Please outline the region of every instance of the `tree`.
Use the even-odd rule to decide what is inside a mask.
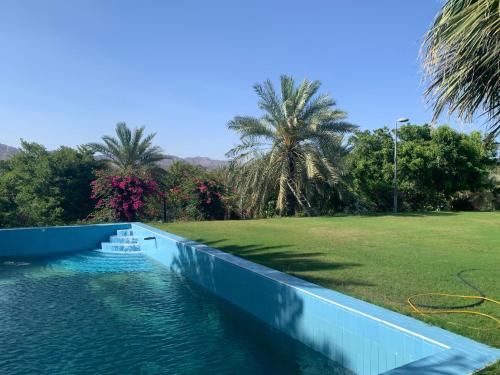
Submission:
[[[191,165],[182,161],[176,161],[167,169],[164,177],[160,184],[164,189],[166,200],[168,218],[173,219],[199,220],[212,219],[221,219],[235,217],[235,212],[236,208],[235,203],[235,193],[224,167],[213,171],[209,171],[197,165]]]
[[[491,134],[494,138],[500,131],[500,31],[499,0],[449,0],[443,7],[426,36],[423,46],[424,66],[429,83],[425,95],[433,103],[435,120],[447,106],[450,112],[454,112],[463,120],[470,121],[479,110],[487,114],[490,124]]]
[[[443,126],[433,129],[427,125],[405,125],[399,130],[398,159],[398,188],[402,209],[413,210],[451,208],[457,193],[466,191],[476,192],[493,187],[488,177],[494,164],[494,145],[483,141],[479,132],[473,132],[469,135],[460,133],[447,126]],[[370,211],[389,211],[392,207],[393,185],[393,138],[389,129],[384,128],[373,131],[358,132],[350,139],[351,153],[348,160],[352,190],[359,204]]]
[[[88,145],[93,151],[103,154],[110,163],[121,172],[134,173],[142,169],[149,170],[157,168],[156,163],[166,158],[162,153],[162,150],[156,146],[152,146],[152,141],[155,136],[155,133],[150,134],[143,138],[144,127],[136,128],[132,130],[124,123],[118,123],[116,127],[116,132],[117,138],[109,136],[102,136],[103,143],[92,143]]]
[[[308,210],[309,200],[313,194],[322,193],[325,185],[331,187],[340,179],[342,172],[340,160],[343,152],[342,136],[356,127],[345,121],[347,113],[334,108],[336,102],[327,94],[317,94],[321,84],[319,81],[310,81],[306,79],[296,87],[293,77],[281,76],[281,95],[277,94],[270,80],[253,86],[259,98],[258,107],[265,113],[259,118],[244,116],[237,116],[229,122],[228,128],[239,134],[241,143],[226,154],[233,159],[233,164],[235,179],[239,192],[245,197],[249,209],[262,215],[269,200],[275,200],[275,208],[280,215],[294,215],[298,209]]]
[[[50,161],[52,169],[53,183],[58,186],[60,202],[60,204],[63,209],[61,216],[62,221],[66,223],[71,223],[84,218],[93,210],[93,202],[89,199],[90,195],[90,190],[89,183],[94,177],[94,173],[98,168],[102,167],[102,162],[96,161],[91,150],[87,146],[80,147],[76,150],[63,146],[54,152],[50,153]]]
[[[350,151],[347,161],[349,172],[349,185],[356,198],[354,203],[357,207],[352,208],[357,211],[363,209],[370,211],[388,211],[392,208],[393,186],[393,151],[394,145],[392,136],[390,130],[385,127],[372,131],[357,131],[349,140]]]
[[[235,185],[234,186],[233,175],[231,169],[229,165],[223,165],[209,172],[211,179],[216,181],[220,185],[224,187],[224,193],[222,197],[224,209],[224,219],[232,219],[245,217],[242,214],[241,197]]]
[[[41,145],[22,141],[21,151],[3,163],[0,169],[0,226],[31,226],[69,224],[86,217],[92,209],[92,203],[90,199],[90,183],[93,178],[93,171],[101,164],[94,159],[91,152],[84,147],[77,150],[66,147],[62,147],[55,151],[49,152]]]
[[[165,173],[161,182],[167,190],[178,187],[182,187],[187,184],[191,184],[196,178],[203,179],[208,178],[208,174],[207,170],[200,166],[196,165],[189,164],[181,160],[177,160],[172,163],[168,168]]]
[[[198,178],[204,179],[207,178],[207,171],[198,165],[192,165],[180,160],[176,160],[168,168],[160,181],[160,188],[165,192],[163,205],[164,215],[164,220],[171,219],[177,219],[186,218],[186,209],[189,192],[192,187],[193,181]]]

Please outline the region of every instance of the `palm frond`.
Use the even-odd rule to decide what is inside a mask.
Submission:
[[[352,131],[356,127],[345,121],[347,116],[345,112],[334,108],[335,102],[328,94],[317,94],[321,84],[317,81],[303,80],[297,87],[294,78],[287,76],[280,76],[281,96],[277,94],[271,82],[267,80],[262,84],[255,84],[254,88],[259,98],[258,105],[263,112],[260,118],[244,116],[237,116],[228,123],[228,128],[240,135],[240,143],[226,154],[232,160],[231,169],[239,190],[246,201],[247,209],[253,212],[263,213],[270,199],[274,200],[276,210],[282,215],[292,213],[299,207],[304,207],[303,200],[308,202],[307,197],[316,194],[325,192],[324,185],[337,183],[341,175],[340,162],[344,155],[344,150],[341,146],[343,139],[342,134]]]
[[[116,127],[116,132],[117,138],[109,136],[102,136],[103,143],[92,143],[88,145],[94,153],[100,153],[104,155],[108,161],[121,170],[126,171],[138,171],[142,169],[153,169],[157,167],[156,163],[166,158],[159,147],[151,146],[151,142],[155,135],[155,133],[143,137],[145,127],[137,128],[133,130],[129,129],[125,123],[118,123]]]
[[[427,87],[425,94],[428,102],[432,104],[434,111],[434,120],[447,109],[449,113],[454,113],[464,121],[471,122],[476,115],[486,115],[492,136],[500,134],[500,7],[499,0],[449,0],[443,7],[426,36],[422,47],[423,63]]]

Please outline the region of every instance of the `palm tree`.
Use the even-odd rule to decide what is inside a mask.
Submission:
[[[275,210],[281,215],[293,215],[299,208],[307,212],[310,207],[310,198],[314,195],[320,193],[325,186],[330,187],[338,181],[342,174],[340,159],[343,151],[343,134],[352,131],[355,126],[345,122],[346,112],[333,108],[336,102],[327,94],[317,95],[321,82],[305,80],[297,87],[293,78],[288,76],[281,76],[281,96],[276,93],[270,80],[253,86],[259,98],[258,107],[264,112],[262,117],[238,116],[228,123],[228,127],[240,135],[241,143],[226,154],[232,159],[235,180],[240,193],[245,197],[249,210],[262,215],[270,200],[275,200]]]
[[[151,142],[156,133],[149,134],[143,139],[144,127],[136,128],[132,130],[124,123],[118,123],[116,127],[116,132],[117,138],[110,136],[102,136],[103,143],[92,143],[88,145],[93,151],[103,154],[112,165],[122,171],[126,171],[131,172],[141,170],[150,170],[155,169],[157,162],[166,158],[162,153],[162,150],[156,146],[152,146]]]
[[[449,0],[443,7],[426,36],[422,49],[424,60],[424,67],[428,84],[425,94],[427,98],[433,105],[435,120],[447,107],[450,113],[455,112],[461,120],[471,121],[476,114],[487,114],[491,135],[494,137],[500,133],[500,10],[499,0]]]

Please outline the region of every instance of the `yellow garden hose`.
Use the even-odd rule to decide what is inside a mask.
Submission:
[[[492,328],[488,328],[468,327],[468,328],[480,330],[485,330],[498,329],[500,326],[500,320],[493,316],[488,314],[471,310],[449,309],[436,309],[429,311],[430,310],[423,311],[417,307],[418,305],[412,301],[412,299],[423,296],[440,296],[460,298],[476,299],[495,303],[496,304],[500,304],[500,302],[486,297],[478,296],[468,296],[451,294],[441,293],[424,293],[411,296],[407,300],[408,303],[416,313],[423,315],[440,314],[467,314],[483,316],[496,322],[496,327]]]
[[[414,312],[422,315],[441,314],[464,314],[480,316],[493,320],[497,325],[492,328],[467,327],[469,328],[479,330],[491,330],[500,328],[500,320],[492,315],[472,310],[466,310],[465,308],[477,306],[485,302],[490,302],[499,305],[500,302],[491,298],[486,297],[482,291],[462,277],[462,273],[472,270],[465,270],[458,273],[457,277],[462,281],[473,289],[479,292],[479,296],[460,295],[435,292],[418,294],[410,296],[407,300],[407,302],[411,307]],[[425,296],[434,296],[458,298],[476,300],[476,302],[467,305],[457,306],[442,306],[418,304],[414,299]],[[425,307],[425,310],[420,309]]]

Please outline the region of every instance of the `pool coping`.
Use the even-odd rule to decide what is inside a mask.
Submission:
[[[250,261],[208,246],[139,222],[132,222],[130,227],[136,225],[174,242],[179,242],[190,246],[196,250],[237,266],[321,300],[378,322],[443,348],[444,349],[434,354],[385,372],[389,375],[438,373],[443,374],[457,374],[472,373],[494,363],[500,359],[500,349],[493,348],[486,345],[416,319],[326,288],[299,278]]]

